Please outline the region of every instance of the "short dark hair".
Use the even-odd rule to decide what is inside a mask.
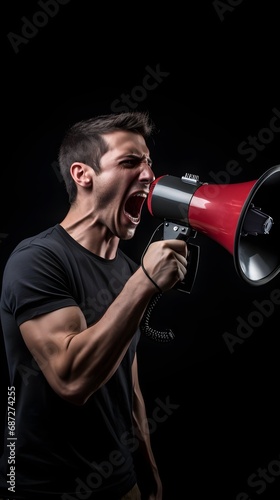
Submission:
[[[101,135],[119,130],[130,131],[142,135],[146,141],[151,136],[155,129],[155,126],[150,117],[148,112],[133,111],[114,114],[101,115],[77,122],[69,128],[64,137],[59,150],[58,160],[61,174],[63,178],[68,195],[70,204],[75,201],[77,193],[77,187],[70,173],[70,167],[75,162],[81,162],[90,166],[98,173],[100,170],[100,159],[108,151],[108,146]]]

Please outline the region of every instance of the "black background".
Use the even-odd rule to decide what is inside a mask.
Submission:
[[[94,115],[117,111],[124,93],[131,99],[127,109],[149,110],[159,130],[151,151],[156,176],[166,173],[179,176],[187,172],[199,175],[202,181],[213,182],[213,174],[224,173],[229,161],[236,160],[241,171],[233,180],[238,183],[257,179],[270,168],[280,164],[280,134],[275,132],[251,162],[238,150],[239,144],[268,127],[278,109],[277,128],[280,123],[279,74],[279,34],[277,1],[255,2],[248,0],[222,2],[202,1],[154,6],[150,4],[99,4],[87,1],[71,0],[67,2],[12,2],[3,9],[2,123],[1,214],[0,236],[1,271],[10,252],[21,239],[60,221],[68,208],[66,195],[56,168],[57,150],[66,127],[74,121]],[[245,283],[236,273],[232,256],[224,248],[202,234],[197,235],[201,253],[198,274],[191,294],[174,291],[165,294],[154,311],[153,320],[156,328],[171,326],[176,339],[168,344],[156,343],[143,334],[139,351],[141,384],[146,401],[154,450],[164,484],[164,500],[181,498],[195,500],[210,498],[225,500],[277,499],[280,490],[279,389],[279,305],[271,301],[273,291],[280,289],[279,275],[266,285],[258,287]],[[142,221],[134,239],[122,245],[130,255],[138,261],[158,223],[144,207]],[[255,322],[250,335],[231,352],[224,339],[225,332],[237,335],[238,319]],[[270,315],[254,315],[255,302],[270,301]],[[268,475],[259,482],[260,469],[266,469]],[[160,76],[146,80],[152,69]],[[36,26],[23,31],[27,20]],[[6,382],[4,377],[3,401],[5,406]],[[53,10],[45,14],[42,4]],[[253,484],[247,481],[254,474]]]

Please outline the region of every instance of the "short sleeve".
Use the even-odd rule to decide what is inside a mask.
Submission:
[[[3,274],[2,291],[2,308],[11,313],[14,317],[18,325],[39,315],[44,314],[65,307],[77,305],[72,293],[66,270],[58,256],[48,248],[35,245],[28,245],[13,252],[8,260]]]

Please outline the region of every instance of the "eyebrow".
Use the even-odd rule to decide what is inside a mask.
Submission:
[[[148,165],[150,166],[152,165],[152,161],[149,157],[144,154],[142,155],[135,153],[132,153],[124,155],[128,158],[140,160],[147,160]]]

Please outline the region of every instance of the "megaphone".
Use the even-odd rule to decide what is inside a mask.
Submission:
[[[163,239],[180,238],[189,242],[189,238],[196,236],[197,232],[201,232],[225,248],[233,257],[235,268],[240,278],[250,285],[259,286],[267,283],[275,277],[280,271],[280,172],[280,164],[269,169],[257,180],[240,183],[224,184],[212,184],[200,182],[199,176],[187,173],[180,178],[170,175],[163,175],[154,180],[150,187],[147,203],[150,214],[163,220]],[[190,281],[179,286],[180,290],[190,293],[196,275],[199,257],[199,246],[187,244],[196,250]]]

